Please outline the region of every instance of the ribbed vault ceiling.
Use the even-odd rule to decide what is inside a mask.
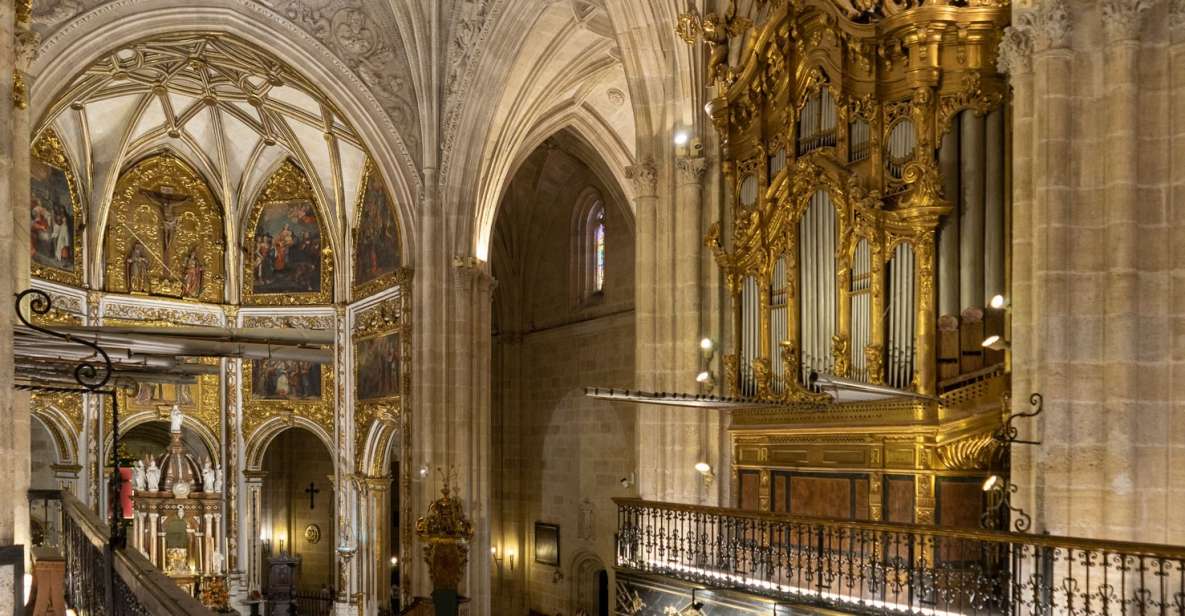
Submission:
[[[309,175],[323,203],[330,207],[326,223],[339,232],[357,195],[366,156],[359,138],[321,93],[291,68],[249,45],[227,36],[186,34],[160,37],[116,50],[84,70],[49,111],[48,117],[66,144],[92,205],[104,203],[124,165],[144,154],[167,146],[196,165],[211,183],[212,190],[235,216],[242,215],[250,200],[279,161],[291,156]]]

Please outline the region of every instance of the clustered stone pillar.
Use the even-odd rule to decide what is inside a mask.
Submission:
[[[1185,157],[1182,105],[1176,97],[1185,82],[1176,62],[1185,25],[1185,5],[1179,1],[1107,0],[1085,5],[1049,0],[1017,9],[1002,45],[1001,66],[1010,73],[1013,89],[1013,245],[1012,324],[1013,410],[1027,409],[1030,392],[1045,395],[1044,413],[1035,421],[1022,422],[1022,438],[1043,441],[1039,447],[1013,447],[1013,481],[1020,487],[1015,503],[1034,515],[1035,531],[1163,543],[1185,541],[1185,477],[1177,470],[1185,458],[1185,387],[1178,385],[1180,337],[1176,327],[1185,311],[1185,280],[1174,274],[1185,262],[1180,238],[1185,236],[1185,200],[1179,170]]]

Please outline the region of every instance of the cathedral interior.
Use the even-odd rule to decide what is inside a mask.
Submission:
[[[12,0],[0,7],[0,185],[13,225],[0,225],[0,397],[0,614],[31,616],[215,615],[740,616],[842,613],[1185,616],[1185,0],[131,0]]]

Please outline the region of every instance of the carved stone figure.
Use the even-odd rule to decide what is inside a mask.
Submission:
[[[150,459],[149,465],[145,472],[146,482],[148,491],[153,492],[159,491],[159,486],[161,475],[160,469],[157,465],[155,459]]]
[[[143,460],[137,460],[133,463],[132,472],[132,486],[134,490],[141,491],[145,489],[145,466]]]
[[[170,433],[180,433],[183,419],[183,414],[179,405],[174,404],[170,413]]]
[[[184,268],[182,290],[183,295],[187,297],[199,297],[202,290],[205,269],[198,258],[197,250],[196,248],[188,254]]]
[[[202,472],[203,492],[216,492],[216,476],[214,468],[208,457],[203,463]]]
[[[217,464],[215,468],[215,472],[214,487],[213,491],[217,493],[221,493],[223,489],[223,483],[224,479],[223,470],[221,464]]]
[[[125,274],[127,290],[133,292],[149,292],[149,261],[147,251],[143,244],[136,242],[125,259]]]

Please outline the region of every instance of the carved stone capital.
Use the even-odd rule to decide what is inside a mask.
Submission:
[[[1168,9],[1168,23],[1170,40],[1175,43],[1185,41],[1185,0],[1169,0]]]
[[[657,189],[658,171],[653,159],[648,159],[638,164],[630,166],[626,168],[626,177],[632,181],[634,185],[635,193],[636,197],[651,197],[657,195]]]
[[[1031,33],[1034,53],[1052,49],[1059,49],[1068,47],[1070,42],[1071,24],[1070,12],[1065,0],[1045,0],[1032,10],[1021,14],[1014,19],[1015,27],[1027,30]]]
[[[1008,26],[1004,31],[999,46],[997,58],[997,69],[1002,73],[1013,75],[1019,75],[1031,72],[1032,66],[1032,56],[1034,44],[1031,30],[1018,26]]]
[[[1153,7],[1154,0],[1103,0],[1101,4],[1104,29],[1109,43],[1117,43],[1138,40],[1141,29],[1143,14]]]
[[[676,167],[679,173],[680,183],[702,185],[703,180],[706,172],[706,159],[701,156],[696,157],[679,157],[676,162]]]

